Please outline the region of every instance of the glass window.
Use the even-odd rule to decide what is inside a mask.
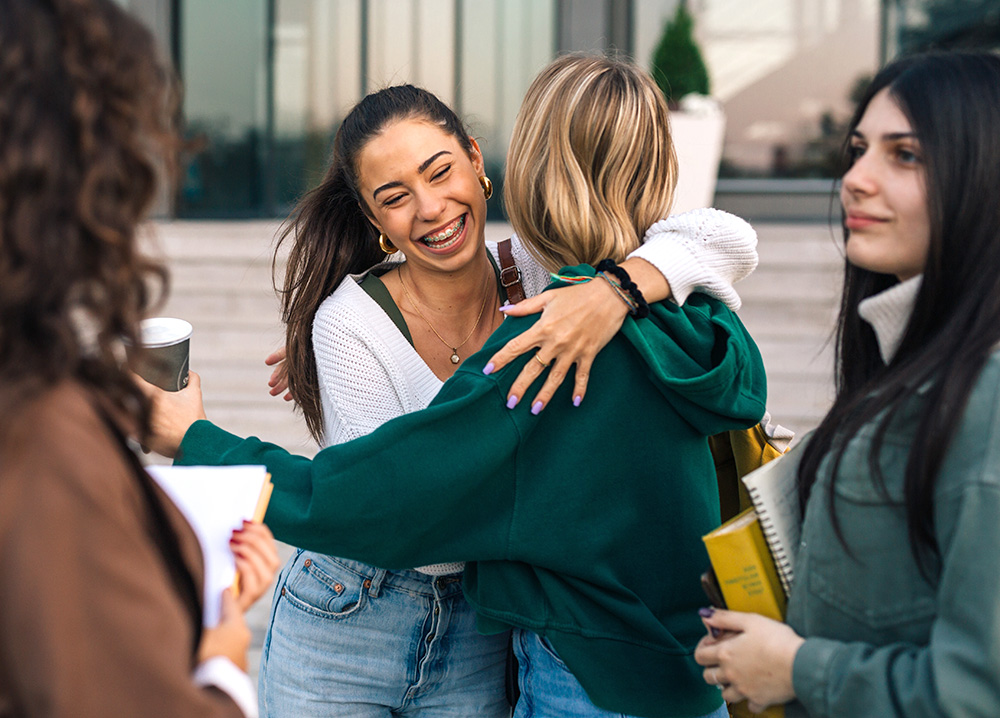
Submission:
[[[496,197],[502,197],[503,168],[513,124],[523,96],[533,78],[556,54],[555,0],[462,0],[459,4],[460,20],[458,27],[460,57],[455,109],[466,122],[483,151],[487,175],[494,181]],[[490,219],[501,219],[500,202],[490,202]]]
[[[695,19],[695,34],[709,70],[713,94],[723,105],[726,116],[726,133],[720,177],[827,177],[836,175],[834,160],[844,124],[852,113],[854,88],[875,72],[879,57],[879,0],[692,0],[687,4]],[[672,17],[676,3],[655,0],[639,1],[636,8],[636,51],[640,61],[648,63],[667,18]]]
[[[317,183],[327,164],[331,141],[342,117],[365,93],[387,85],[408,82],[430,89],[466,119],[484,151],[488,172],[500,190],[508,137],[523,93],[536,72],[555,54],[555,0],[250,0],[209,3],[185,2],[179,11],[179,62],[186,91],[184,111],[190,134],[201,139],[205,147],[189,161],[177,203],[177,214],[182,217],[279,216],[287,213],[301,194]]]
[[[267,189],[263,167],[268,160],[268,119],[266,57],[267,8],[265,0],[229,0],[216,2],[186,2],[179,9],[179,65],[184,84],[184,113],[189,136],[196,138],[203,147],[187,164],[176,206],[176,213],[181,217],[250,216],[261,213]]]
[[[1000,5],[994,0],[886,0],[887,8],[887,53],[889,57],[901,54],[932,49],[1000,49]]]

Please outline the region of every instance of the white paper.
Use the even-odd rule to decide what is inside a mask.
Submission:
[[[267,474],[265,466],[233,466],[215,467],[193,466],[147,466],[147,470],[176,504],[191,525],[201,545],[205,566],[203,626],[214,627],[219,623],[222,591],[231,586],[236,575],[235,560],[229,544],[234,529],[242,528],[243,519],[251,520]]]
[[[743,477],[743,482],[746,486],[759,520],[766,541],[774,559],[784,591],[789,596],[794,579],[794,567],[800,539],[801,525],[797,483],[797,473],[804,443],[800,443],[784,454]]]

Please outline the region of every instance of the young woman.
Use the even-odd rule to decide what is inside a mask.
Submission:
[[[706,435],[755,423],[764,413],[764,377],[758,352],[735,315],[718,301],[696,294],[683,307],[667,301],[653,303],[644,319],[642,298],[612,265],[598,278],[636,311],[596,359],[586,401],[574,408],[571,387],[561,387],[540,416],[524,403],[508,410],[506,397],[524,364],[542,362],[536,355],[521,358],[503,370],[489,371],[488,357],[534,324],[536,316],[507,319],[478,353],[463,364],[426,409],[397,418],[364,437],[320,451],[312,462],[251,439],[241,440],[204,421],[197,387],[173,397],[158,393],[157,450],[177,455],[179,463],[250,461],[268,464],[276,486],[268,518],[284,540],[319,552],[343,555],[389,567],[468,559],[462,581],[482,634],[493,635],[515,627],[522,695],[517,715],[606,715],[605,711],[647,716],[726,715],[718,691],[704,684],[691,655],[700,627],[692,607],[699,603],[700,537],[719,520],[717,487]],[[641,233],[670,207],[676,173],[665,101],[650,76],[631,65],[603,58],[568,56],[556,61],[532,83],[516,123],[508,166],[507,201],[515,229],[546,268],[624,257],[640,244]],[[590,266],[564,268],[564,283],[582,282],[595,276]],[[381,576],[374,577],[360,600],[382,589]],[[526,168],[538,169],[526,183],[511,180]]]
[[[126,432],[145,433],[149,405],[123,364],[125,342],[137,345],[138,323],[156,283],[166,279],[163,269],[138,255],[135,228],[154,198],[157,170],[169,164],[176,145],[171,88],[149,33],[110,0],[0,0],[0,374],[0,680],[0,715],[39,718],[256,716],[256,700],[246,669],[250,633],[241,612],[269,586],[279,563],[273,540],[264,526],[249,526],[234,537],[233,547],[243,583],[239,602],[226,591],[218,627],[202,630],[202,558],[196,535],[125,444]]]
[[[464,359],[478,351],[502,319],[509,275],[502,272],[498,245],[485,243],[486,202],[491,191],[479,149],[454,113],[430,93],[411,86],[396,86],[368,95],[348,114],[337,133],[332,163],[322,183],[303,200],[283,239],[292,242],[284,299],[291,385],[312,433],[325,446],[364,436],[392,418],[426,407]],[[503,634],[485,636],[476,631],[474,611],[461,595],[460,562],[391,571],[357,561],[301,549],[289,562],[278,583],[260,673],[261,712],[271,716],[429,714],[508,715],[504,684],[508,637]],[[647,243],[623,263],[652,299],[665,298],[669,289],[680,302],[697,286],[737,304],[731,285],[755,266],[755,235],[747,223],[714,209],[662,220],[665,205],[645,219],[654,226]],[[574,398],[582,402],[592,356],[613,336],[628,310],[609,285],[603,282],[541,294],[545,318],[519,339],[526,348],[538,345],[551,368],[545,386],[530,403],[539,412],[575,362]],[[510,246],[526,294],[538,295],[551,279],[515,235]],[[519,396],[542,370],[541,361],[531,362],[511,391]],[[388,252],[407,261],[383,264],[364,272]]]
[[[851,162],[842,183],[846,252],[844,295],[838,327],[838,393],[833,408],[801,451],[798,478],[804,520],[786,626],[757,616],[705,609],[707,625],[726,633],[702,641],[696,655],[708,682],[721,685],[726,700],[749,699],[751,708],[790,701],[785,714],[852,718],[856,716],[1000,716],[1000,615],[997,610],[1000,576],[994,557],[1000,540],[1000,207],[995,196],[1000,183],[1000,57],[991,54],[950,53],[911,57],[890,64],[875,77],[852,122],[846,149]]]

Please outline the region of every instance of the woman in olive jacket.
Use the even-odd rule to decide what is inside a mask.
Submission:
[[[804,517],[786,626],[758,616],[705,609],[705,623],[723,635],[703,638],[697,654],[706,681],[721,685],[726,700],[749,699],[751,708],[789,701],[786,714],[832,717],[1000,716],[1000,573],[996,560],[1000,539],[1000,211],[996,193],[1000,183],[1000,57],[983,53],[946,53],[907,58],[887,66],[873,80],[852,121],[846,150],[851,163],[841,183],[847,262],[838,337],[838,391],[835,405],[799,453],[797,476]]]

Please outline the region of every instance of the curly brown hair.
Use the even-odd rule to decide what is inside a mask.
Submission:
[[[152,34],[111,0],[0,0],[0,181],[0,376],[19,396],[70,378],[92,388],[144,428],[148,405],[126,370],[123,346],[137,343],[138,322],[152,302],[166,292],[167,276],[163,267],[139,254],[136,238],[137,226],[152,203],[162,170],[171,175],[179,142],[175,126],[178,86],[171,71],[161,62]]]

